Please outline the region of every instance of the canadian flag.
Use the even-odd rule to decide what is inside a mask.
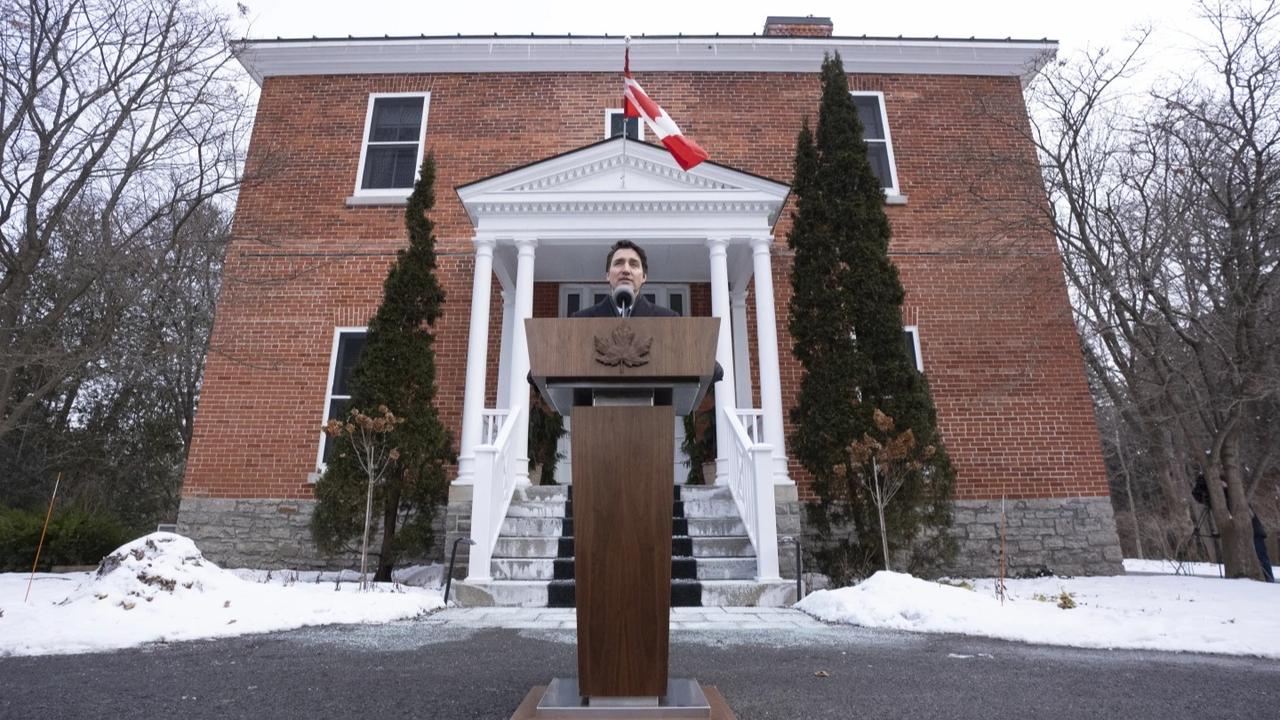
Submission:
[[[629,118],[643,118],[648,127],[659,139],[683,170],[688,171],[710,157],[708,153],[693,141],[685,137],[678,126],[664,110],[652,101],[632,76],[629,67],[629,48],[624,51],[624,117]]]

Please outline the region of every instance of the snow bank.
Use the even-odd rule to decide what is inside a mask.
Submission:
[[[194,542],[180,535],[157,532],[124,545],[104,559],[95,573],[38,574],[28,602],[23,602],[28,576],[16,573],[0,575],[0,655],[30,655],[83,652],[135,646],[139,644],[231,636],[323,624],[379,622],[410,618],[443,606],[439,591],[383,585],[362,593],[353,583],[296,584],[266,584],[249,581],[204,559]]]
[[[923,632],[967,634],[1034,643],[1080,647],[1205,652],[1280,658],[1280,618],[1274,610],[1280,602],[1280,585],[1248,581],[1185,576],[1045,578],[1006,581],[1006,599],[1003,605],[995,596],[995,581],[988,579],[974,581],[972,589],[922,580],[901,573],[879,572],[857,586],[812,593],[796,606],[823,621]],[[1058,606],[1065,591],[1075,607],[1066,610]]]

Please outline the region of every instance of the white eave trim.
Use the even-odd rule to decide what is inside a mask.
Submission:
[[[754,37],[727,37],[632,38],[632,69],[636,72],[818,72],[824,53],[840,52],[846,71],[852,74],[919,74],[1017,76],[1025,81],[1057,53],[1057,41],[830,38],[766,38]],[[505,37],[392,38],[386,39],[242,40],[233,45],[236,57],[260,85],[264,77],[337,74],[547,72],[620,72],[623,38]]]

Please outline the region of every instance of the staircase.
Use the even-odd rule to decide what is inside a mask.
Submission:
[[[786,606],[795,601],[794,582],[757,583],[755,554],[728,486],[673,486],[672,587],[671,606]],[[575,597],[572,486],[517,486],[493,552],[490,583],[457,583],[457,601],[463,605],[546,607],[574,607]]]

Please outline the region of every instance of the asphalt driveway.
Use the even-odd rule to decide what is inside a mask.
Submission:
[[[1280,661],[1150,652],[1073,650],[941,635],[926,635],[801,623],[796,627],[740,629],[692,628],[672,632],[671,673],[717,686],[741,720],[788,718],[992,718],[1257,719],[1280,717]],[[0,719],[282,718],[508,718],[531,686],[576,673],[572,629],[486,627],[437,619],[376,626],[337,626],[95,654],[0,659]]]

